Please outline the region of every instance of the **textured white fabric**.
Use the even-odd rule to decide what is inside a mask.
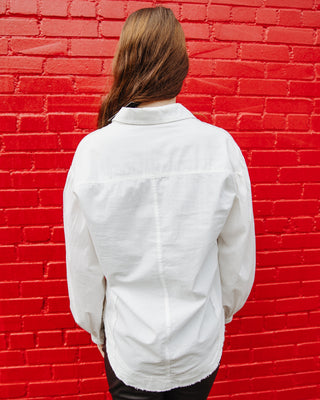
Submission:
[[[207,376],[217,367],[222,353],[225,325],[244,304],[252,287],[255,271],[255,238],[250,181],[245,161],[239,148],[229,133],[222,129],[200,121],[179,102],[157,107],[133,108],[123,107],[116,115],[111,124],[86,136],[77,147],[64,189],[64,223],[66,247],[67,277],[71,311],[77,324],[90,333],[93,343],[102,344],[106,335],[109,361],[117,376],[128,385],[151,391],[163,391],[197,382]]]

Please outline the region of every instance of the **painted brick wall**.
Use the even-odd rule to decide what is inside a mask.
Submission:
[[[183,0],[160,2],[172,8],[182,24],[186,35],[191,64],[179,101],[202,119],[227,129],[239,144],[247,160],[252,181],[257,239],[257,266],[256,281],[248,302],[227,329],[222,365],[210,398],[217,400],[300,400],[320,398],[320,313],[319,309],[320,277],[320,201],[320,0]],[[157,3],[153,1],[59,0],[0,0],[0,242],[0,295],[1,320],[0,331],[1,399],[66,400],[104,400],[108,393],[102,358],[86,332],[76,326],[69,311],[65,273],[62,215],[62,190],[75,147],[81,138],[95,128],[97,112],[101,96],[109,85],[110,64],[124,19],[134,10]]]

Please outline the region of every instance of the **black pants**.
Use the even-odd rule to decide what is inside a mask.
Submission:
[[[206,400],[217,374],[220,364],[214,372],[206,378],[192,385],[173,389],[168,391],[160,392],[153,392],[141,390],[135,388],[127,385],[119,379],[116,376],[109,362],[106,351],[104,360],[107,379],[109,387],[109,391],[113,400]]]

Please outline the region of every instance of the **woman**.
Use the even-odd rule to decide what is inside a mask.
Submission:
[[[140,9],[129,16],[123,27],[113,65],[113,85],[99,112],[99,129],[84,138],[76,150],[64,190],[64,219],[68,286],[71,311],[78,325],[88,331],[104,357],[109,388],[114,400],[135,399],[205,400],[208,395],[218,370],[223,346],[225,325],[244,304],[253,284],[255,265],[255,240],[250,183],[247,168],[239,147],[225,130],[200,121],[176,99],[188,71],[188,59],[183,31],[171,10],[163,7]]]

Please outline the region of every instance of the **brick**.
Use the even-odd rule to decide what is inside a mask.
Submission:
[[[188,41],[189,56],[191,57],[202,58],[206,59],[207,58],[211,59],[214,58],[236,58],[236,54],[237,50],[235,43],[223,43],[213,42],[198,42]]]
[[[18,315],[23,314],[23,315],[39,313],[41,312],[43,302],[42,298],[22,299],[10,299],[10,301],[6,300],[0,300],[0,306],[3,315],[14,315],[14,314]]]
[[[54,2],[49,0],[42,0],[40,7],[40,11],[41,15],[48,16],[59,16],[63,17],[67,16],[67,8],[68,4],[63,0],[55,0]]]
[[[9,382],[29,381],[46,380],[51,378],[50,367],[51,366],[15,366],[14,367],[10,367],[6,369],[1,369],[1,374],[4,381]]]
[[[307,297],[294,297],[286,299],[277,299],[276,302],[276,311],[279,312],[290,312],[303,311],[307,311],[315,309],[318,309],[320,304],[318,296],[311,296]]]
[[[236,81],[231,79],[211,78],[189,78],[187,82],[188,90],[192,93],[202,94],[202,93],[215,95],[218,94],[234,94],[236,90]]]
[[[1,351],[0,354],[0,365],[6,365],[6,366],[23,364],[24,362],[24,358],[23,354],[24,353],[19,350],[11,350],[7,351]],[[19,317],[8,317],[12,319],[19,320]]]
[[[28,282],[21,282],[21,295],[24,297],[28,297],[33,296],[36,290],[37,295],[42,297],[55,296],[64,296],[68,295],[66,284],[65,280],[57,279],[57,280],[53,279],[49,280],[45,280]],[[52,319],[59,317],[57,316]],[[35,247],[40,247],[39,245]]]
[[[284,314],[280,314],[282,315],[274,315],[266,316],[265,319],[265,328],[268,330],[277,330],[285,328],[286,324],[286,315]]]
[[[289,51],[288,46],[284,45],[275,45],[243,43],[241,46],[241,58],[244,59],[255,60],[278,61],[289,61]]]
[[[102,57],[113,57],[116,49],[117,41],[112,39],[71,39],[71,55],[76,56]]]
[[[97,112],[100,105],[101,99],[100,101],[100,96],[88,95],[75,95],[71,96],[67,95],[65,96],[48,96],[48,112],[60,112],[58,111],[66,112],[82,112],[80,111],[89,112]]]
[[[76,17],[95,17],[96,15],[96,11],[95,7],[96,7],[94,3],[82,0],[73,0],[71,4],[70,12],[71,16]]]
[[[49,243],[51,244],[45,244],[38,244],[18,245],[18,254],[19,260],[24,261],[37,261],[44,260],[48,261],[57,260],[63,260],[65,257],[65,250],[64,245]]]
[[[61,346],[63,345],[62,334],[61,330],[58,331],[39,332],[38,335],[37,333],[39,347],[56,347]]]
[[[90,393],[94,390],[97,391],[101,391],[105,390],[105,378],[103,377],[96,377],[94,378],[89,378],[84,380],[80,380],[80,391],[84,393]]]
[[[312,62],[312,63],[316,62],[320,62],[320,48],[307,46],[309,47],[299,46],[294,46],[292,47],[293,57],[293,61]]]
[[[0,76],[0,93],[12,93],[14,90],[14,77],[12,76],[6,76],[2,75],[4,76]]]
[[[61,296],[57,297],[48,299],[48,312],[51,313],[59,313],[63,312],[64,313],[69,312],[69,306],[70,302],[68,296],[64,297]]]
[[[262,8],[258,8],[256,12],[256,23],[261,24],[272,25],[277,24],[277,19],[278,21],[277,14],[277,10],[275,9]]]
[[[286,126],[286,122],[285,115],[277,114],[265,114],[263,117],[263,129],[268,130],[273,130],[271,131],[278,130],[285,130]]]
[[[313,4],[313,0],[266,0],[266,6],[278,7],[291,8],[304,8],[309,9],[307,8],[312,8]]]
[[[289,345],[263,347],[259,348],[253,349],[252,354],[253,352],[253,360],[258,362],[260,361],[264,361],[278,359],[285,359],[289,357],[293,357],[295,353],[295,346],[291,344],[287,344]]]
[[[227,130],[235,130],[237,126],[237,115],[235,114],[215,114],[215,125],[221,127],[222,127]]]
[[[0,95],[0,112],[41,112],[43,108],[44,99],[42,96],[18,95]]]
[[[73,131],[75,126],[75,120],[73,115],[71,114],[50,114],[48,115],[49,125],[49,131],[59,132],[62,131]]]
[[[95,114],[84,113],[82,114],[78,114],[77,117],[77,124],[78,128],[83,129],[88,129],[92,131],[96,129],[97,125],[97,115]]]
[[[119,37],[122,29],[123,23],[124,25],[123,21],[103,21],[100,23],[100,27],[102,36],[107,37]]]
[[[64,235],[64,231],[63,227],[55,227],[54,229],[53,227],[52,237],[52,241],[55,243],[64,243],[65,240]]]
[[[68,346],[79,345],[83,345],[90,344],[91,340],[87,332],[82,330],[74,330],[70,331],[66,330],[65,335],[66,345]]]
[[[10,0],[10,7],[9,9],[10,13],[15,14],[24,14],[22,15],[29,14],[37,14],[37,1],[35,0],[27,0],[29,1],[23,0]]]
[[[25,397],[27,393],[27,384],[25,383],[12,383],[14,384],[6,383],[2,384],[1,385],[1,391],[0,398],[3,399],[8,400],[12,398],[23,397]]]
[[[78,76],[80,77],[75,77],[75,85],[78,91],[82,93],[105,93],[110,89],[111,85],[111,83],[109,79],[103,76],[99,77],[90,77],[86,76],[84,77]]]
[[[300,150],[299,153],[300,162],[301,164],[310,165],[318,165],[320,156],[320,150]]]
[[[317,97],[319,96],[320,88],[320,82],[312,82],[296,81],[292,81],[294,82],[290,82],[290,95],[292,96],[296,96],[301,97],[299,96],[306,97]]]
[[[6,55],[8,51],[8,39],[6,38],[0,38],[0,54],[2,55]]]
[[[115,0],[116,1],[106,0],[100,0],[98,4],[98,9],[99,15],[100,15],[106,18],[119,19],[123,19],[125,18],[125,14],[124,5],[123,1],[119,1]]]
[[[279,14],[280,12],[279,24],[283,26],[301,26],[301,11],[295,10],[280,10]]]
[[[289,43],[298,44],[313,44],[313,30],[307,28],[275,27],[269,27],[267,30],[267,42]]]
[[[26,315],[22,316],[22,320],[24,329],[29,330],[56,330],[58,326],[59,329],[70,328],[74,328],[75,324],[74,320],[70,313],[66,314],[58,313],[58,314],[32,315]],[[35,354],[32,359],[30,357],[30,364],[37,364],[36,359],[39,358]],[[29,351],[34,355],[33,350]],[[49,359],[46,363],[50,362]],[[38,356],[41,357],[41,355]]]
[[[304,313],[293,313],[288,315],[287,318],[287,324],[288,328],[299,327],[307,326],[308,324],[308,313],[306,312],[302,312]]]
[[[38,152],[38,153],[34,155],[34,161],[36,169],[67,169],[70,167],[72,160],[73,156],[73,152],[50,152],[50,155],[46,152],[40,153],[42,152]]]
[[[11,244],[18,243],[20,242],[22,237],[20,228],[16,227],[12,228],[5,227],[0,227],[0,242],[3,244]]]
[[[256,11],[254,8],[248,7],[233,7],[232,10],[231,14],[232,16],[232,20],[236,22],[253,22],[255,21]]]
[[[298,293],[300,286],[300,282],[281,282],[283,283],[268,284],[256,285],[255,294],[256,299],[275,299],[289,297],[294,297]]]
[[[233,136],[236,141],[241,148],[242,149],[252,149],[253,145],[255,149],[264,148],[274,148],[276,140],[276,135],[272,133],[266,133],[262,132],[257,135],[252,134],[254,133],[248,132],[243,132],[239,133],[234,133]],[[270,178],[273,179],[273,175],[274,173],[270,171],[271,175]],[[269,180],[269,173],[268,178]]]
[[[14,246],[10,246],[9,245],[5,246],[0,246],[0,263],[5,262],[11,261],[15,261],[16,259],[16,250]]]
[[[101,71],[102,67],[102,60],[96,59],[65,58],[61,58],[53,59],[47,59],[44,69],[46,73],[55,75],[57,74],[78,75],[76,74],[85,75],[99,75]]]
[[[14,349],[18,349],[31,348],[35,347],[35,343],[34,334],[31,332],[24,332],[22,333],[11,333],[9,337],[9,348]],[[12,374],[12,372],[16,372],[16,368],[12,368],[10,372],[10,369],[8,370],[9,378],[11,374],[11,380],[15,375]]]
[[[290,135],[286,132],[284,133],[277,133],[277,148],[286,148],[290,147],[295,148],[301,148],[310,149],[314,148],[317,149],[319,148],[320,138],[318,134],[308,133],[309,134],[295,133]]]
[[[183,22],[182,27],[184,31],[186,39],[209,39],[209,27],[208,25],[203,23]]]
[[[42,279],[43,274],[42,267],[42,263],[26,263],[22,264],[18,263],[12,263],[8,264],[2,264],[0,268],[0,279],[3,280],[15,281],[24,280]]]
[[[249,6],[253,7],[257,6],[261,6],[263,2],[262,0],[215,0],[215,2],[213,3],[220,4],[227,4],[243,6]]]
[[[26,350],[26,354],[27,362],[31,364],[39,364],[44,363],[48,364],[57,363],[71,363],[76,361],[77,350],[72,348],[52,348],[48,349],[34,349]]]
[[[20,77],[20,91],[27,93],[67,93],[73,92],[73,86],[71,78],[67,77],[58,77],[60,78],[52,77]]]
[[[50,381],[46,382],[30,382],[28,386],[29,388],[29,392],[31,396],[44,396],[48,393],[60,396],[66,394],[74,394],[78,393],[78,380],[63,380],[58,382],[60,383]]]
[[[293,110],[298,114],[303,114],[311,112],[312,108],[312,103],[310,100],[306,100],[289,98],[266,98],[266,112],[273,112],[284,113],[289,112]]]
[[[182,19],[184,20],[197,21],[204,21],[206,18],[206,13],[207,13],[205,5],[200,5],[200,4],[196,7],[192,4],[183,4],[182,7]]]
[[[0,190],[0,207],[11,208],[9,207],[30,206],[36,206],[38,203],[38,196],[36,190],[20,190],[14,189],[16,190]]]
[[[315,199],[320,197],[320,184],[306,184],[304,185],[304,189],[303,198]]]
[[[302,24],[303,26],[316,27],[320,27],[320,11],[303,11],[302,14]]]
[[[4,132],[15,132],[16,130],[16,123],[17,119],[16,116],[12,115],[0,115],[0,121],[1,131]]]
[[[241,77],[264,77],[264,67],[263,63],[257,62],[250,62],[228,61],[216,61],[214,70],[216,76],[223,76],[234,77],[232,76]]]
[[[287,87],[287,82],[284,80],[272,80],[250,79],[239,79],[239,95],[270,95],[281,96],[286,95],[288,90]]]
[[[46,207],[42,207],[40,208],[34,208],[36,209],[28,208],[10,209],[6,210],[6,215],[8,226],[14,226],[19,225],[23,226],[28,225],[39,225],[44,224],[49,225],[62,223],[62,213],[60,208]]]
[[[310,127],[310,119],[309,115],[296,115],[294,114],[290,115],[290,114],[287,116],[288,120],[288,129],[291,131],[308,131]]]
[[[10,134],[12,135],[3,135],[3,141],[5,146],[7,150],[12,151],[18,151],[41,150],[58,149],[59,147],[58,138],[56,134],[40,134],[20,135],[16,135]],[[26,177],[29,175],[23,175]]]
[[[315,215],[317,212],[317,202],[313,200],[279,200],[274,203],[274,212],[273,210],[275,216],[288,216],[309,215]]]
[[[62,202],[62,188],[55,189],[51,189],[49,188],[47,189],[40,189],[39,191],[40,205],[44,207],[47,206],[61,206]]]
[[[46,227],[43,226],[39,227],[24,227],[23,231],[24,239],[27,242],[44,242],[49,240],[51,235],[49,227]]]
[[[36,19],[17,18],[13,18],[9,17],[10,18],[2,19],[0,27],[0,36],[15,36],[17,35],[30,36],[38,35],[39,33]]]
[[[34,57],[28,57],[28,58],[17,56],[2,56],[0,59],[0,72],[3,73],[41,73],[42,71],[43,59]]]
[[[216,5],[209,4],[208,7],[208,20],[219,21],[228,21],[230,18],[231,11],[231,7],[230,6]]]
[[[58,39],[36,38],[13,38],[11,41],[11,46],[14,53],[20,53],[26,55],[67,55],[67,39],[63,39],[59,38]]]
[[[313,66],[310,64],[294,64],[272,63],[268,63],[267,66],[267,78],[275,78],[292,79],[296,79],[300,80],[302,76],[305,79],[313,79],[314,73]]]
[[[17,282],[1,282],[0,284],[1,292],[0,294],[1,298],[11,298],[18,297],[19,295],[19,283]]]
[[[48,265],[47,270],[47,274],[49,279],[66,279],[66,269],[65,262],[49,262]]]
[[[20,316],[2,316],[1,321],[0,328],[0,332],[8,332],[20,331],[21,329],[21,320]],[[7,365],[14,365],[17,363],[21,363],[21,357],[20,359],[16,353],[17,352],[0,352],[0,364],[4,366],[3,362],[6,358],[6,356],[12,356],[12,360],[11,358],[7,361]]]
[[[232,25],[217,23],[214,27],[214,35],[215,39],[220,40],[244,41],[262,41],[263,37],[263,28],[260,26],[253,26],[242,24],[232,24]]]
[[[44,35],[48,36],[79,37],[98,37],[98,22],[90,20],[80,20],[72,19],[74,20],[54,19],[43,19],[41,22],[41,30]]]
[[[304,166],[302,167],[282,167],[280,170],[280,175],[279,180],[283,182],[320,182],[320,167],[318,166]]]
[[[217,111],[240,112],[238,111],[245,112],[247,110],[251,112],[263,112],[264,100],[265,99],[256,97],[246,97],[236,98],[238,97],[217,96],[216,101],[215,110]]]
[[[246,131],[257,131],[262,130],[262,116],[259,114],[242,114],[240,115],[239,124],[239,130]]]
[[[299,198],[302,191],[301,185],[283,184],[279,185],[275,184],[272,185],[268,184],[259,184],[255,186],[255,194],[257,198],[266,199],[294,199]]]
[[[20,132],[41,132],[46,131],[47,121],[46,122],[46,117],[42,115],[32,115],[34,116],[28,115],[23,115],[25,116],[21,116],[20,123]]]
[[[272,166],[293,165],[297,165],[297,152],[292,150],[283,150],[273,151],[253,150],[252,152],[251,159],[252,165],[257,166]]]

